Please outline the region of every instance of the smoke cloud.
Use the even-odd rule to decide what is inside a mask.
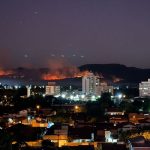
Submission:
[[[80,70],[78,68],[67,61],[63,59],[52,59],[48,61],[48,65],[49,71],[46,73],[42,75],[42,79],[47,80],[54,80],[63,79],[67,78],[80,77],[84,74],[86,73],[84,72],[80,72]]]

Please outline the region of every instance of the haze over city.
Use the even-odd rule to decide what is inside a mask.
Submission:
[[[114,1],[110,0],[106,1],[88,0],[84,0],[80,1],[72,0],[27,0],[22,1],[18,0],[8,1],[10,0],[1,0],[0,3],[0,66],[3,68],[16,68],[21,66],[32,68],[49,67],[49,61],[53,60],[62,62],[63,61],[76,66],[93,63],[101,64],[110,63],[118,63],[136,67],[150,68],[150,62],[149,58],[150,52],[150,46],[149,42],[150,36],[150,1],[148,0],[140,1],[142,0],[130,0],[122,1],[118,0]]]

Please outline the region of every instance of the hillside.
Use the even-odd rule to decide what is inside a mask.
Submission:
[[[86,71],[85,70],[91,71],[95,73],[101,74],[105,79],[111,80],[115,80],[115,79],[121,82],[140,83],[139,82],[149,79],[147,78],[150,78],[150,69],[142,69],[134,67],[128,67],[124,65],[118,64],[88,64],[86,65],[81,66],[78,68],[82,71]]]
[[[81,79],[77,79],[74,72],[72,71],[75,71],[71,68],[61,68],[61,70],[57,70],[54,72],[49,68],[32,69],[24,68],[19,68],[11,70],[11,74],[7,74],[8,71],[2,72],[6,74],[0,76],[0,82],[7,84],[12,82],[16,84],[18,83],[23,84],[24,82],[26,83],[35,84],[33,83],[39,84],[41,81],[41,84],[47,84],[48,79],[46,80],[42,79],[43,75],[44,74],[48,75],[50,79],[48,80],[53,80],[53,77],[57,76],[57,81],[60,85],[60,83],[64,84],[68,83],[68,85],[72,84],[78,84]],[[109,82],[112,83],[138,83],[142,81],[146,81],[149,77],[150,79],[150,69],[142,69],[134,67],[128,67],[124,65],[118,64],[86,64],[88,65],[84,65],[77,68],[76,69],[80,75],[84,71],[91,71],[95,73],[95,74],[99,74],[104,80]]]

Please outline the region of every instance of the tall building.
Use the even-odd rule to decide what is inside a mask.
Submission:
[[[89,73],[86,75],[82,77],[82,93],[86,95],[91,95],[89,94],[94,95],[100,95],[99,91],[100,87],[100,80],[99,76],[97,76],[90,72],[91,73]]]
[[[146,81],[139,83],[139,96],[141,97],[150,96],[150,79],[147,80],[149,81]]]
[[[31,95],[31,86],[28,86],[26,87],[27,91],[27,97],[30,97]]]
[[[48,85],[46,86],[45,93],[47,95],[56,95],[60,94],[60,86],[56,85],[56,83],[54,82],[48,82]]]
[[[106,82],[102,82],[104,83],[100,83],[100,95],[103,93],[108,92],[106,93],[111,93],[113,95],[114,92],[113,87],[114,86],[108,86]]]

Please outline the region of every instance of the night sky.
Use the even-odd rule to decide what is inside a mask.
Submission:
[[[93,63],[120,63],[129,66],[141,67],[146,68],[150,68],[150,0],[0,0],[0,66],[6,68],[23,66],[28,67],[47,67],[49,60],[63,60],[72,64],[79,65]]]

